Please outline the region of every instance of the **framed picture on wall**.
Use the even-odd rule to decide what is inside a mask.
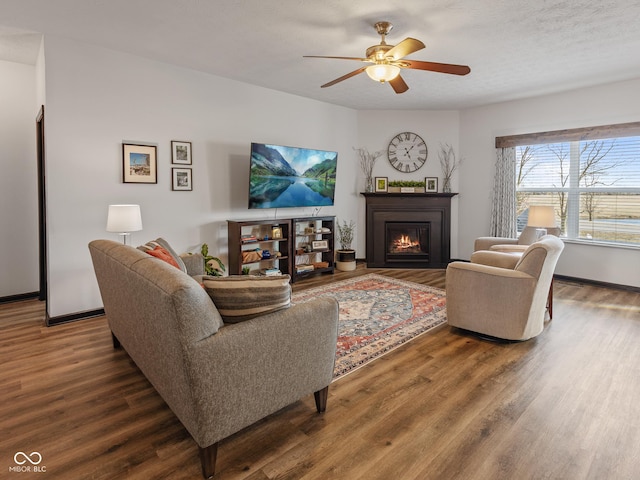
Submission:
[[[192,191],[192,168],[172,168],[172,190],[177,191]]]
[[[171,141],[172,155],[172,163],[177,164],[192,165],[192,146],[191,142],[181,141]]]
[[[156,146],[146,145],[139,145],[123,143],[123,183],[157,183],[157,150]]]
[[[438,178],[436,177],[425,177],[425,192],[428,193],[437,193],[438,189]]]
[[[381,192],[387,192],[388,190],[388,177],[375,177],[375,189],[374,189],[376,193]]]

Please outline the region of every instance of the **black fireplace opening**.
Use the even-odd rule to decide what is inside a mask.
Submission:
[[[385,221],[386,246],[385,257],[386,261],[419,262],[429,261],[430,243],[430,222],[405,222]]]

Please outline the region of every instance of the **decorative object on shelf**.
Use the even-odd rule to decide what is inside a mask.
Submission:
[[[428,153],[427,145],[421,137],[415,133],[411,132],[402,132],[393,137],[388,146],[387,153],[389,162],[397,170],[404,173],[410,173],[416,171],[424,165],[427,159]]]
[[[141,210],[139,205],[109,205],[108,210],[108,214],[106,230],[109,232],[116,232],[122,236],[123,244],[127,245],[127,239],[131,232],[142,230]]]
[[[171,141],[172,157],[172,163],[175,164],[192,165],[192,146],[191,142],[181,141]]]
[[[214,276],[222,276],[226,270],[225,266],[221,260],[217,257],[209,255],[209,251],[207,243],[203,243],[201,249],[201,253],[204,258],[205,266],[205,271],[207,275]]]
[[[382,151],[378,151],[371,153],[365,148],[354,149],[358,153],[360,166],[365,177],[365,192],[374,192],[373,175],[373,168],[377,160],[383,153]]]
[[[336,269],[343,271],[352,271],[356,269],[356,263],[355,250],[351,249],[351,245],[355,228],[355,222],[351,219],[348,225],[344,219],[341,224],[336,221],[338,237],[338,241],[342,248],[336,251],[337,256],[336,265]]]
[[[123,143],[123,183],[157,183],[157,150],[156,146],[148,145],[140,145]]]
[[[282,229],[279,227],[272,227],[272,238],[275,239],[281,239],[282,237]]]
[[[388,177],[375,177],[375,192],[378,193],[386,193],[388,190]]]
[[[250,271],[250,267],[246,266],[245,266],[243,267],[242,268],[242,275],[249,275]]]
[[[437,193],[438,189],[438,178],[436,177],[425,177],[425,192],[428,193]]]
[[[242,258],[242,263],[254,263],[259,262],[262,258],[262,250],[259,248],[252,250],[245,250],[241,252]]]
[[[312,251],[326,250],[329,248],[328,245],[328,241],[326,240],[317,240],[311,242]]]
[[[172,191],[192,191],[192,168],[172,168]]]
[[[271,253],[270,251],[265,249],[266,250],[262,250],[262,259],[270,259],[271,257]]]
[[[395,180],[390,182],[389,181],[389,186],[388,191],[392,193],[425,193],[425,181],[414,181],[410,180],[400,181]]]
[[[440,144],[439,158],[441,167],[443,174],[443,193],[451,193],[451,179],[453,174],[459,166],[460,162],[456,157],[455,153],[452,146],[445,143],[444,145]]]

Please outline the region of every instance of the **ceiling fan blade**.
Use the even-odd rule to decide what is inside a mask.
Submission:
[[[386,53],[385,57],[391,57],[395,60],[398,60],[404,57],[422,49],[425,48],[424,43],[419,40],[412,38],[408,37],[392,48]]]
[[[354,57],[330,56],[316,56],[304,55],[303,58],[316,58],[335,59],[354,60],[358,61],[369,62],[372,61],[366,58]]]
[[[404,80],[401,76],[400,74],[393,79],[388,82],[391,85],[394,90],[396,94],[400,94],[406,92],[409,88],[405,81]]]
[[[402,60],[400,65],[404,68],[432,71],[442,73],[461,75],[466,75],[471,72],[469,66],[459,65],[430,62],[411,60]]]
[[[358,69],[340,77],[336,79],[321,86],[321,88],[324,88],[329,87],[349,78],[350,78],[365,71],[366,67],[362,67]]]

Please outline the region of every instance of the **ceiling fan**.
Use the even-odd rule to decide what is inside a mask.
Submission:
[[[409,69],[424,70],[457,75],[467,75],[471,70],[468,66],[403,59],[408,55],[426,47],[420,40],[408,37],[395,46],[386,44],[385,39],[394,26],[389,22],[382,21],[373,25],[381,38],[380,44],[369,47],[366,51],[366,58],[333,56],[303,56],[307,58],[321,58],[353,60],[372,64],[360,68],[321,86],[321,88],[329,87],[363,72],[367,73],[370,78],[381,83],[388,82],[397,94],[406,92],[409,88],[399,73],[401,69]]]

